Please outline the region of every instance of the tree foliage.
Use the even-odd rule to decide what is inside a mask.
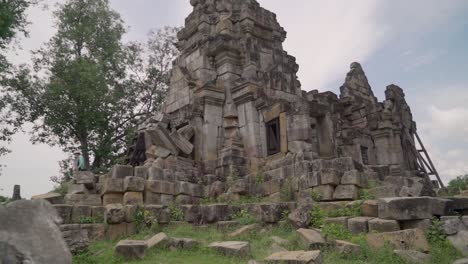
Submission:
[[[461,175],[463,176],[459,176],[452,180],[448,183],[447,190],[449,195],[457,195],[461,193],[462,191],[467,190],[468,190],[468,175]]]
[[[125,146],[139,122],[145,117],[159,108],[165,95],[167,75],[172,61],[177,52],[174,46],[176,28],[166,28],[152,33],[147,44],[138,43],[124,44],[121,39],[125,32],[125,27],[120,15],[111,9],[108,0],[68,0],[54,13],[58,31],[43,48],[34,53],[34,67],[22,66],[8,82],[7,89],[7,102],[11,107],[16,126],[28,121],[34,123],[32,141],[61,146],[66,153],[79,149],[83,154],[88,168],[95,170],[106,169],[123,153]]]

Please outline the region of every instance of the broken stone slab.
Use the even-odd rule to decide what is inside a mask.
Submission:
[[[319,249],[326,245],[326,242],[322,235],[318,230],[312,229],[306,229],[302,228],[297,230],[296,231],[302,243],[308,250]]]
[[[361,250],[361,247],[358,245],[347,241],[337,240],[334,243],[335,250],[339,253],[345,255],[356,255],[360,254]]]
[[[76,183],[77,184],[81,184],[85,185],[88,189],[93,189],[94,187],[95,181],[95,177],[93,173],[88,171],[77,171],[79,172],[74,172],[74,174],[73,176]]]
[[[228,237],[232,238],[249,234],[252,232],[253,232],[259,228],[259,225],[257,224],[250,224],[252,225],[247,225],[240,228],[229,234],[228,233]]]
[[[186,139],[188,140],[192,139],[192,138],[195,134],[195,128],[191,125],[187,125],[177,130],[178,133]]]
[[[394,250],[393,252],[400,257],[406,261],[410,263],[417,263],[419,264],[430,263],[432,257],[428,254],[413,250]]]
[[[281,246],[276,243],[273,243],[270,247],[268,251],[269,251],[271,255],[272,254],[277,252],[281,252],[288,251],[288,250]]]
[[[371,248],[383,248],[387,244],[395,249],[408,250],[408,249],[421,251],[424,252],[429,252],[430,248],[424,232],[423,230],[419,229],[409,229],[405,230],[393,232],[377,233],[367,234],[367,242]]]
[[[31,199],[32,200],[38,200],[40,199],[45,200],[52,204],[63,204],[64,200],[64,198],[61,194],[52,192],[44,194],[32,196]]]
[[[464,256],[468,256],[468,231],[459,231],[456,235],[450,236],[449,235],[448,239],[453,246],[461,252]]]
[[[144,259],[145,255],[146,255],[147,245],[145,241],[131,240],[120,240],[116,246],[114,251],[114,255],[121,257],[122,257],[126,260],[140,260]]]
[[[431,199],[427,197],[399,197],[395,198],[387,198],[379,199],[379,203],[378,207],[379,213],[379,218],[385,219],[396,220],[409,220],[426,219],[430,219],[433,217],[432,212]]]
[[[348,219],[348,230],[352,233],[354,234],[367,233],[369,232],[369,226],[368,224],[369,220],[373,219],[374,218],[366,217],[356,217]]]
[[[124,179],[118,178],[106,178],[104,182],[101,190],[101,194],[116,193],[123,193],[124,191]]]
[[[176,130],[175,132],[174,132],[170,134],[171,138],[174,143],[184,154],[188,155],[192,153],[194,148],[193,144],[187,139],[179,134]]]
[[[305,206],[301,206],[294,210],[288,215],[288,219],[291,224],[296,228],[306,228],[309,226],[311,219],[310,212],[312,208],[312,205],[303,205]]]
[[[320,250],[316,250],[314,251],[289,251],[277,252],[271,255],[265,259],[266,262],[272,264],[322,264],[323,262],[322,255]]]
[[[355,185],[338,185],[335,190],[333,195],[333,199],[336,200],[357,200],[359,197],[359,188]]]
[[[171,247],[183,249],[192,249],[200,246],[201,243],[198,241],[193,239],[187,238],[171,238],[170,241]]]
[[[65,202],[66,204],[75,205],[83,205],[98,206],[102,205],[101,196],[97,194],[69,194],[65,195]]]
[[[146,242],[148,249],[155,248],[165,248],[169,246],[170,246],[170,239],[165,233],[161,232],[146,240]]]
[[[143,178],[135,176],[129,176],[124,179],[124,183],[123,188],[125,192],[143,192],[146,184],[146,180]]]
[[[133,167],[130,165],[114,165],[111,170],[110,173],[110,177],[113,178],[119,179],[123,179],[128,176],[133,176],[134,174]]]
[[[400,229],[399,223],[395,220],[389,220],[377,218],[375,218],[368,221],[369,231],[370,232],[388,232],[399,231]]]
[[[179,155],[179,150],[178,148],[172,139],[169,132],[165,127],[160,124],[159,124],[151,129],[146,130],[146,132],[151,140],[152,141],[147,143],[152,143],[152,145],[163,147],[170,151],[175,156]]]
[[[246,257],[251,255],[250,247],[250,243],[249,242],[239,241],[225,241],[223,242],[214,242],[208,245],[208,249],[209,248],[213,249],[224,255],[229,256],[242,257]]]
[[[105,222],[109,224],[117,224],[121,223],[125,221],[125,212],[124,208],[122,204],[108,204],[110,205],[106,205]]]

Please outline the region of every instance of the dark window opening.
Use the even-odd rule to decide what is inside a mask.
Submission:
[[[369,147],[361,146],[361,151],[362,163],[365,165],[369,165],[368,148]]]
[[[267,149],[267,154],[269,155],[273,155],[279,153],[281,150],[281,148],[280,125],[279,118],[276,118],[266,123],[266,127]]]

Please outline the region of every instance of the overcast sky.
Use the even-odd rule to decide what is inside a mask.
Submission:
[[[290,54],[296,57],[300,67],[299,77],[304,90],[318,89],[322,91],[330,90],[337,93],[349,69],[349,64],[354,61],[360,61],[377,97],[382,101],[386,86],[393,83],[403,88],[418,125],[419,133],[428,148],[436,166],[445,181],[468,171],[468,1],[462,0],[441,1],[437,0],[361,0],[357,1],[341,0],[289,0],[286,5],[284,0],[259,0],[262,6],[276,13],[279,21],[289,34],[284,47]],[[58,161],[67,156],[58,149],[43,145],[30,145],[28,135],[17,134],[10,146],[14,153],[0,159],[0,164],[7,164],[0,179],[0,195],[11,196],[13,184],[21,184],[23,197],[50,191],[53,186],[48,177],[58,174]],[[148,30],[168,25],[181,26],[191,10],[189,0],[111,0],[112,7],[121,14],[128,27],[128,32],[124,41],[145,40]],[[30,38],[20,40],[22,49],[11,53],[10,58],[16,64],[29,62],[30,51],[38,48],[52,36],[55,30],[51,13],[56,1],[44,0],[52,9],[47,11],[37,7],[28,11],[32,24],[30,28]]]

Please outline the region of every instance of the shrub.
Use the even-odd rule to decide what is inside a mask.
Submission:
[[[456,178],[450,181],[447,187],[448,194],[451,196],[460,194],[461,191],[468,189],[468,175],[463,175],[465,176],[459,176]]]
[[[138,206],[136,210],[134,218],[135,218],[135,229],[137,234],[147,229],[156,229],[158,226],[158,222],[156,218],[153,214],[153,213],[147,210],[143,207],[142,206]]]
[[[353,236],[351,232],[343,226],[338,224],[327,224],[322,227],[322,233],[327,240],[350,240]]]
[[[239,224],[244,225],[252,224],[256,222],[256,220],[247,210],[243,209],[233,214],[231,218],[234,220],[239,222]]]
[[[359,198],[362,200],[374,200],[375,198],[375,196],[370,193],[369,190],[370,189],[361,189],[359,192]]]
[[[357,216],[361,216],[362,214],[362,202],[354,202],[353,204],[343,207],[337,209],[330,212],[328,212],[328,216],[331,217],[344,217],[348,216],[350,217]]]
[[[310,224],[311,226],[316,228],[320,228],[325,224],[325,220],[327,216],[327,214],[325,210],[318,206],[314,206],[312,210],[310,212],[310,216],[311,220]]]
[[[311,198],[314,199],[312,200],[317,202],[321,201],[321,197],[322,198],[320,194],[321,193],[315,192],[317,191],[312,191],[311,194]]]
[[[169,206],[170,216],[171,221],[183,221],[184,219],[184,214],[181,208],[176,205],[178,204],[172,204]]]
[[[282,185],[280,188],[280,200],[284,202],[289,202],[294,200],[294,194],[293,187],[292,183],[290,179],[287,179]]]
[[[435,218],[435,219],[432,220],[432,223],[426,234],[428,241],[432,243],[437,243],[444,242],[446,239],[446,235],[442,228],[443,223],[439,220]]]

